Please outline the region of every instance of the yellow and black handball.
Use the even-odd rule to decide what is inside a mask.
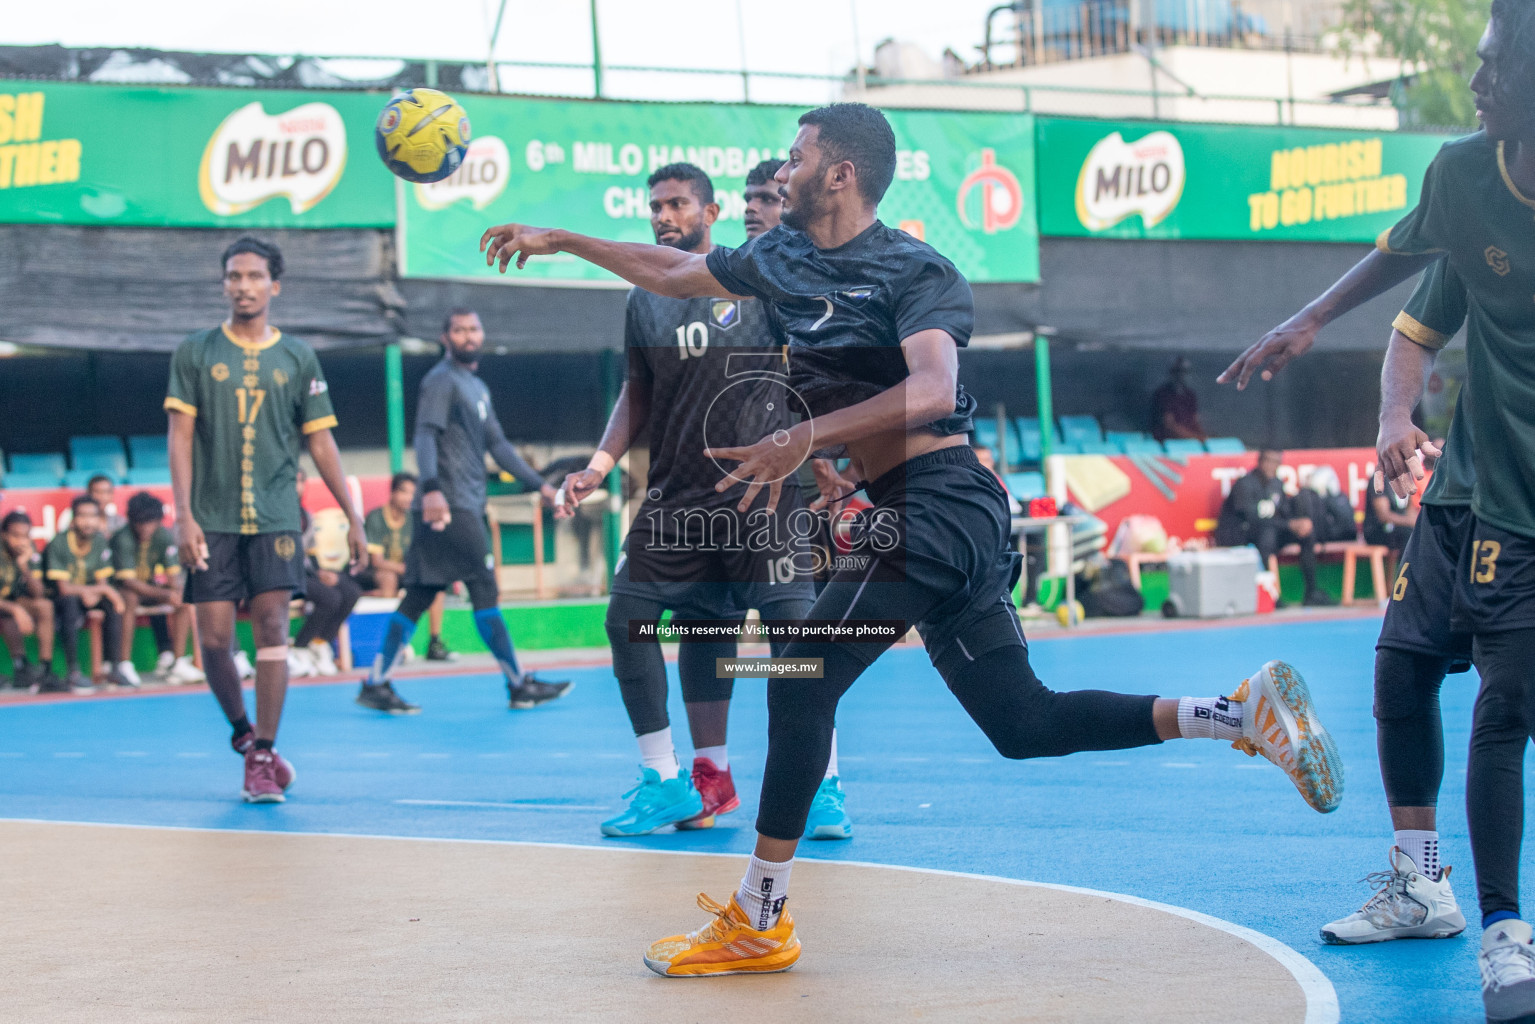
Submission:
[[[416,88],[405,90],[393,96],[378,117],[375,127],[375,141],[380,157],[390,172],[408,181],[424,184],[439,181],[451,176],[462,163],[470,138],[470,124],[466,112],[452,97],[436,89]]]

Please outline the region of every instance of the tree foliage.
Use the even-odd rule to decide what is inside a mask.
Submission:
[[[1467,83],[1478,64],[1476,48],[1490,15],[1491,0],[1345,0],[1340,35],[1343,47],[1351,54],[1370,50],[1400,59],[1402,79],[1392,97],[1403,113],[1404,123],[1469,128],[1476,124],[1475,105]]]

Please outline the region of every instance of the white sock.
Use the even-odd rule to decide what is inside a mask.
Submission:
[[[1441,868],[1439,853],[1439,835],[1437,831],[1417,830],[1395,830],[1394,835],[1395,845],[1414,861],[1420,872],[1435,880],[1439,879]]]
[[[1177,714],[1180,735],[1184,738],[1208,738],[1230,741],[1242,738],[1243,702],[1230,701],[1227,697],[1207,698],[1184,697],[1179,699]]]
[[[752,855],[736,897],[738,903],[747,914],[752,928],[763,932],[777,925],[783,907],[794,860],[779,862],[766,861]]]
[[[672,741],[671,730],[669,726],[664,729],[638,736],[637,740],[640,750],[642,765],[657,772],[662,781],[678,778],[679,767]]]
[[[717,769],[723,771],[728,769],[728,760],[727,745],[723,744],[717,746],[695,747],[695,758],[705,758],[711,761]]]
[[[835,728],[832,735],[830,755],[824,778],[832,778],[838,776],[837,739]]]

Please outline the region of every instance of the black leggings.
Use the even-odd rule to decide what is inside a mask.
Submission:
[[[668,685],[663,655],[658,641],[632,643],[629,638],[630,620],[657,624],[668,606],[657,599],[616,592],[610,599],[605,622],[622,699],[636,737],[669,727],[667,707]],[[684,703],[709,703],[731,700],[734,680],[716,678],[716,659],[736,656],[737,643],[732,639],[713,642],[690,642],[679,644],[678,671]],[[757,610],[763,620],[801,621],[809,614],[810,602],[799,597],[763,603],[767,606]],[[719,613],[695,608],[674,609],[676,619],[717,618]],[[773,654],[781,654],[780,645],[773,645]]]
[[[79,631],[84,624],[89,611],[101,611],[104,615],[102,626],[103,649],[106,661],[115,663],[120,647],[122,617],[109,602],[102,600],[93,609],[86,609],[78,596],[61,596],[54,598],[58,635],[63,648],[66,665],[71,672],[78,667],[78,653]]]
[[[1525,750],[1535,724],[1535,628],[1475,636],[1472,658],[1483,680],[1474,708],[1467,781],[1467,814],[1481,910],[1484,915],[1499,911],[1519,912],[1518,874],[1523,825],[1523,769]]]
[[[1390,807],[1436,807],[1444,766],[1444,750],[1439,691],[1452,662],[1449,658],[1381,646],[1376,656],[1374,714],[1377,721],[1377,746],[1383,783]]]
[[[426,612],[436,598],[446,587],[422,584],[408,586],[397,608],[397,613],[414,623]],[[477,612],[498,606],[499,594],[494,579],[477,577],[464,583],[471,601],[472,609]]]
[[[313,571],[306,574],[306,598],[314,606],[295,640],[297,645],[304,646],[316,640],[333,642],[362,593],[357,582],[347,573],[341,572],[335,585],[324,584]]]
[[[1004,606],[1013,626],[1008,636],[997,633],[995,616],[973,630],[964,627],[943,651],[930,652],[952,693],[1004,757],[1018,759],[1158,744],[1152,713],[1155,697],[1090,690],[1055,692],[1038,681],[1029,663],[1026,644],[1010,605]],[[757,832],[771,838],[796,841],[803,833],[809,810],[828,763],[836,711],[840,698],[890,643],[795,642],[786,647],[784,658],[823,658],[824,678],[769,681],[769,745],[757,821]],[[864,572],[839,574],[824,589],[807,618],[833,621],[875,619],[919,622],[949,596],[913,582],[865,582]]]

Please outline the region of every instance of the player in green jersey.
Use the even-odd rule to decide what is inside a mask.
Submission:
[[[221,326],[189,336],[174,354],[166,400],[178,553],[187,573],[185,600],[195,605],[207,679],[233,729],[232,746],[245,756],[244,798],[250,802],[281,802],[293,776],[291,766],[273,751],[287,686],[288,603],[305,589],[299,506],[295,483],[301,441],[307,448],[327,486],[349,518],[349,545],[354,564],[366,564],[364,530],[352,505],[331,428],[336,425],[326,382],[313,349],[268,324],[270,301],[279,294],[283,260],[277,247],[253,238],[241,238],[224,251],[220,264],[231,315]],[[241,601],[248,601],[257,651],[255,727],[249,722],[232,653],[235,611]]]

